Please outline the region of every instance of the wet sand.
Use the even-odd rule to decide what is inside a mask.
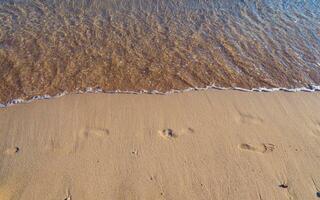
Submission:
[[[29,199],[93,200],[98,199],[255,199],[279,200],[284,199],[319,199],[320,185],[320,93],[288,93],[284,92],[264,93],[249,93],[237,91],[207,91],[165,95],[130,95],[92,94],[70,95],[55,99],[35,101],[28,104],[21,104],[0,109],[0,200]]]

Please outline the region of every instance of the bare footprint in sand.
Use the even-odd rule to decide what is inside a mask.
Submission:
[[[259,124],[263,123],[263,119],[257,116],[252,115],[248,113],[245,113],[239,112],[240,118],[238,121],[241,123],[248,124]]]
[[[65,200],[71,200],[71,196],[69,196],[64,199]]]
[[[63,199],[66,200],[72,200],[72,198],[69,188],[67,191],[67,194],[65,198]]]
[[[244,144],[240,144],[239,147],[241,150],[245,150],[250,151],[261,153],[266,153],[273,152],[275,148],[275,145],[273,144],[268,143],[264,143],[257,145],[254,146],[249,144],[243,143]]]
[[[101,143],[105,137],[106,137],[109,135],[109,131],[108,129],[100,128],[86,128],[82,130],[77,134],[76,135],[75,142],[74,151],[76,151],[80,149],[85,146],[88,142],[95,142],[93,141],[99,142]]]
[[[20,148],[18,147],[12,147],[14,148],[10,148],[6,149],[4,153],[7,155],[12,155],[17,154],[20,150]]]
[[[313,124],[315,124],[315,125],[312,131],[313,135],[319,137],[320,137],[320,122],[317,122]]]
[[[169,128],[165,129],[164,129],[160,131],[159,132],[162,137],[167,139],[171,139],[177,137],[173,130]]]
[[[96,128],[85,128],[87,129],[83,130],[83,135],[86,139],[87,138],[91,136],[101,137],[100,138],[107,136],[108,134],[109,136],[109,131],[108,129]]]

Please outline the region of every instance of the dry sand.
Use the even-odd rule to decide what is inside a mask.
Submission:
[[[265,93],[247,93],[236,91],[208,91],[206,92],[193,92],[163,96],[157,95],[127,95],[93,94],[71,95],[56,99],[38,101],[28,104],[21,104],[0,110],[0,200],[18,199],[29,200],[53,200],[152,199],[184,200],[189,199],[239,199],[244,200],[319,199],[320,185],[320,93],[287,93],[283,92]]]

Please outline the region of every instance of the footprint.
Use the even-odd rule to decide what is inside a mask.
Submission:
[[[275,145],[273,144],[268,143],[264,143],[254,146],[249,144],[243,143],[244,144],[240,144],[239,147],[240,149],[245,150],[261,153],[268,153],[274,151]]]
[[[7,155],[12,155],[17,154],[20,150],[20,148],[16,146],[16,147],[6,149],[4,153]]]
[[[316,122],[315,125],[315,126],[312,131],[312,133],[315,135],[313,136],[317,136],[320,137],[320,122]]]
[[[91,136],[104,137],[108,135],[109,135],[109,131],[108,129],[94,128],[87,128],[83,131],[83,135],[86,139],[87,138]]]
[[[312,131],[314,135],[320,137],[320,130],[314,130]]]
[[[71,200],[71,196],[67,196],[64,200]]]
[[[72,196],[70,191],[68,188],[67,193],[67,194],[65,198],[63,199],[66,200],[72,200]]]
[[[138,154],[138,150],[135,149],[131,151],[131,154],[137,156]]]
[[[239,112],[240,117],[240,121],[241,123],[250,124],[261,124],[263,121],[263,119],[257,116],[254,116],[248,113],[245,113]]]
[[[320,188],[315,179],[313,177],[311,178],[313,183],[313,184],[316,191],[315,196],[316,194],[316,197],[320,198]]]
[[[165,129],[164,129],[160,131],[159,132],[161,136],[167,139],[171,139],[177,137],[173,130],[169,128]]]
[[[75,135],[75,145],[73,151],[76,151],[84,147],[87,142],[94,142],[96,141],[102,143],[103,139],[110,134],[108,129],[98,128],[87,128],[85,129],[84,129]]]
[[[161,130],[159,132],[160,135],[165,138],[168,139],[174,138],[187,135],[190,135],[196,132],[195,131],[193,128],[188,127],[188,128],[179,129],[178,131],[173,131],[173,130],[169,128]]]
[[[295,194],[294,190],[293,190],[290,188],[288,183],[287,182],[283,182],[277,186],[281,189],[285,192],[286,192],[287,198],[291,200],[293,200],[298,199],[296,194]]]

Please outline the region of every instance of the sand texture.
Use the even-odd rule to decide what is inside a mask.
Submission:
[[[8,107],[0,110],[0,200],[76,200],[129,199],[204,200],[211,199],[276,200],[288,199],[297,200],[306,200],[319,199],[320,193],[320,93],[287,93],[283,92],[265,93],[248,93],[237,91],[209,91],[205,92],[193,92],[163,96],[159,95],[132,95],[92,94],[72,95],[50,100],[44,100]]]

